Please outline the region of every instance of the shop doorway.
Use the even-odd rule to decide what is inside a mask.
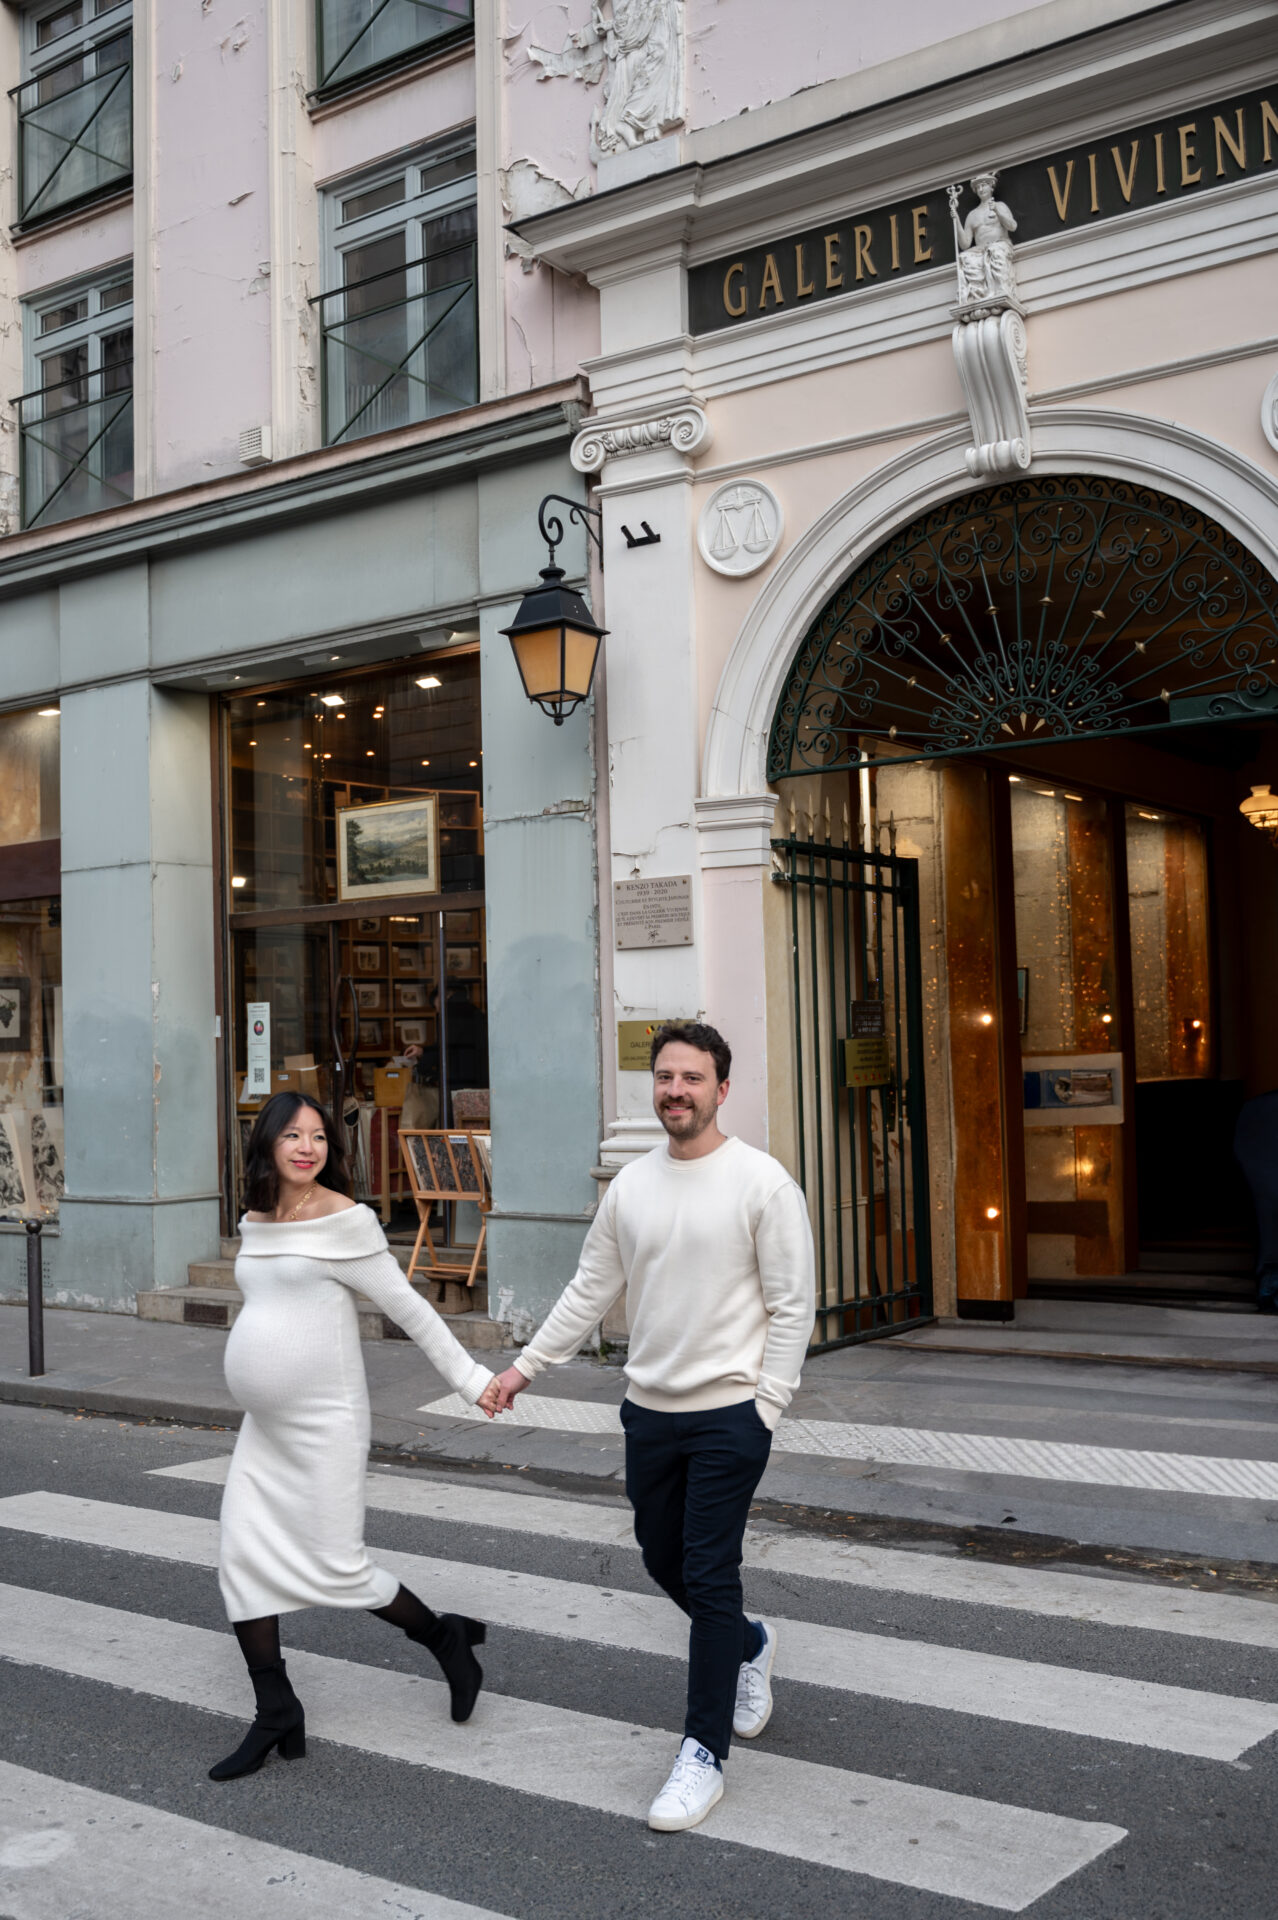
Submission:
[[[226,1133],[224,1172],[228,1232],[239,1216],[245,1142],[267,1089],[313,1092],[342,1128],[359,1198],[373,1205],[393,1236],[414,1237],[419,1221],[398,1145],[398,1126],[487,1128],[490,1124],[479,660],[477,646],[460,644],[417,660],[292,684],[254,689],[223,702],[223,824],[228,902],[225,953],[232,1027],[224,1042]],[[447,1222],[450,1245],[472,1245],[481,1225],[475,1208],[458,1204]]]
[[[1232,1142],[1240,1107],[1278,1088],[1278,1028],[1272,954],[1278,950],[1278,893],[1272,848],[1239,811],[1253,786],[1278,783],[1278,583],[1224,527],[1186,503],[1127,481],[1086,475],[1016,479],[931,508],[865,559],[831,595],[803,638],[775,708],[766,768],[772,782],[857,779],[859,837],[905,820],[909,842],[930,864],[934,943],[924,1016],[944,1038],[953,1121],[951,1201],[958,1314],[974,1318],[1010,1318],[1016,1296],[1050,1289],[1221,1305],[1253,1305],[1254,1217]]]
[[[1121,757],[1110,752],[1111,777],[1125,773],[1126,794],[1088,790],[1076,751],[1054,756],[1052,772],[991,770],[996,812],[1005,809],[1007,858],[1001,875],[999,931],[1015,947],[1014,1002],[1003,1009],[1002,1030],[1015,1044],[1024,1155],[1016,1183],[1024,1250],[1023,1287],[1030,1296],[1238,1308],[1254,1303],[1255,1217],[1249,1189],[1232,1149],[1240,1112],[1248,1099],[1278,1081],[1278,1065],[1257,991],[1273,932],[1263,881],[1236,798],[1238,779],[1273,757],[1272,729],[1200,729]],[[1131,796],[1133,775],[1145,788]]]

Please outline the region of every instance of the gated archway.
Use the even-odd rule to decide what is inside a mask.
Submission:
[[[936,505],[881,544],[830,594],[808,627],[779,694],[768,741],[768,780],[1121,736],[1232,719],[1278,718],[1278,586],[1241,541],[1198,508],[1158,490],[1109,476],[1073,475],[1022,480]],[[824,1345],[886,1333],[930,1312],[930,1267],[916,878],[894,849],[839,848],[811,824],[773,842],[791,897],[799,1176],[813,1208],[822,1277],[818,1337]]]
[[[769,780],[870,762],[988,753],[1025,744],[1075,741],[1224,719],[1278,715],[1278,585],[1244,547],[1214,521],[1181,501],[1156,491],[1098,475],[1021,480],[944,504],[919,517],[870,556],[828,600],[800,646],[774,717],[767,766]]]

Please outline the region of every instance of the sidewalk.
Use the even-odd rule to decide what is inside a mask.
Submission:
[[[1264,1493],[1237,1497],[1248,1463],[1278,1463],[1278,1320],[1164,1309],[1115,1307],[1100,1332],[1085,1333],[1079,1313],[1095,1323],[1099,1309],[1048,1302],[1030,1309],[1031,1326],[940,1326],[810,1358],[760,1493],[772,1501],[855,1519],[860,1528],[902,1528],[916,1541],[980,1527],[1022,1536],[1278,1565],[1278,1464],[1263,1471]],[[510,1414],[495,1422],[442,1412],[451,1392],[411,1342],[365,1342],[374,1449],[382,1457],[455,1469],[503,1470],[617,1494],[624,1478],[622,1440],[615,1412],[625,1389],[620,1367],[584,1358],[541,1378]],[[27,1378],[25,1308],[0,1305],[0,1401],[166,1420],[222,1430],[210,1450],[225,1447],[240,1418],[222,1379],[224,1332],[63,1310],[45,1314],[47,1375]],[[483,1356],[498,1371],[514,1356],[509,1352]]]

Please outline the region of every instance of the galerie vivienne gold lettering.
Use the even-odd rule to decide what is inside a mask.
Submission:
[[[1278,152],[1278,110],[1271,99],[1251,97],[1250,103],[1175,124],[1174,132],[1153,129],[1086,153],[1086,180],[1081,179],[1079,154],[1042,162],[1057,220],[1062,224],[1089,215],[1103,218],[1114,213],[1113,184],[1124,206],[1132,206],[1141,177],[1143,195],[1150,196],[1149,165],[1152,154],[1152,194],[1160,197],[1168,192],[1168,160],[1180,164],[1173,178],[1184,191],[1210,182],[1205,169],[1214,158],[1214,180],[1225,180],[1258,164],[1268,166]],[[848,227],[785,243],[764,254],[755,312],[787,307],[787,285],[777,260],[788,261],[787,246],[793,246],[794,268],[790,298],[798,302],[843,290],[849,276],[853,286],[880,279],[880,269],[895,276],[903,267],[903,240],[911,247],[910,262],[917,269],[935,258],[927,224],[932,209],[927,201],[904,210],[881,210]],[[749,317],[753,272],[746,260],[734,260],[723,271],[721,301],[723,314],[734,321]],[[1259,128],[1253,118],[1250,147],[1246,116],[1259,108]]]

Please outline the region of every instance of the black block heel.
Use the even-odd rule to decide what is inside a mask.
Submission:
[[[483,1672],[471,1649],[486,1640],[486,1624],[454,1613],[439,1616],[428,1632],[408,1636],[429,1649],[438,1662],[449,1685],[451,1719],[460,1725],[470,1718],[483,1683]]]
[[[240,1746],[230,1755],[209,1769],[208,1778],[219,1783],[244,1776],[260,1769],[272,1750],[277,1750],[284,1760],[305,1758],[305,1713],[287,1678],[284,1663],[280,1661],[265,1668],[249,1669],[257,1702],[257,1715]]]

